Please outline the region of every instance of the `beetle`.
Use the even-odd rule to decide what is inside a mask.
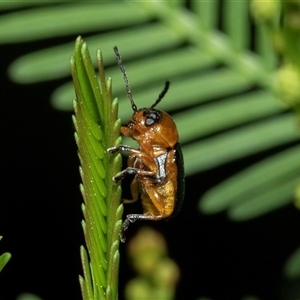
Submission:
[[[122,73],[126,88],[133,112],[133,114],[127,125],[121,127],[121,134],[137,141],[138,145],[138,149],[125,145],[121,145],[110,148],[106,150],[111,154],[119,152],[129,152],[128,167],[114,176],[113,181],[118,182],[128,175],[134,175],[130,188],[133,200],[123,200],[124,203],[132,203],[138,200],[140,195],[143,208],[143,214],[128,214],[123,224],[120,234],[120,239],[123,243],[126,240],[125,233],[130,224],[138,220],[151,220],[156,221],[169,218],[174,216],[180,211],[184,198],[185,183],[183,157],[179,140],[178,130],[174,121],[166,112],[155,109],[155,108],[163,98],[169,89],[170,82],[166,81],[163,89],[154,103],[148,108],[142,108],[138,109],[133,99],[127,75],[120,55],[117,47],[113,47],[117,62]]]

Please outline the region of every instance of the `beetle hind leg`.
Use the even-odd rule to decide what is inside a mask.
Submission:
[[[139,214],[130,214],[126,216],[126,220],[123,223],[122,230],[121,228],[120,234],[120,238],[121,242],[125,243],[126,239],[125,232],[128,228],[130,224],[130,223],[134,223],[139,220],[148,220],[157,221],[161,219],[163,219],[163,215],[157,215]]]
[[[127,218],[123,223],[123,225],[119,235],[120,235],[120,239],[122,243],[125,243],[126,239],[125,232],[128,228],[130,224],[130,222],[131,222],[133,221],[129,221]]]

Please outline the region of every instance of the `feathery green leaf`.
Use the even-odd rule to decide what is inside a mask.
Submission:
[[[76,131],[75,138],[79,150],[80,170],[82,181],[80,188],[84,201],[82,208],[85,221],[82,222],[83,229],[87,246],[88,255],[84,247],[81,247],[81,257],[84,277],[79,277],[82,293],[84,299],[117,299],[118,289],[118,270],[119,260],[115,258],[119,256],[119,236],[123,207],[120,203],[121,193],[120,184],[112,184],[112,177],[120,170],[121,162],[121,155],[110,156],[105,149],[117,145],[120,141],[120,121],[117,117],[118,99],[112,101],[111,88],[111,79],[105,80],[103,61],[99,50],[97,54],[97,59],[100,78],[100,86],[97,80],[86,43],[79,37],[76,42],[75,53],[71,60],[71,69],[77,98],[74,102],[75,115],[73,119]]]

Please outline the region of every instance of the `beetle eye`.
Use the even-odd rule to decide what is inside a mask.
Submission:
[[[146,126],[150,126],[159,121],[160,117],[160,115],[157,111],[153,111],[146,116],[145,124]]]

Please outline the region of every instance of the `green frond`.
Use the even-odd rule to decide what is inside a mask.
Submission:
[[[300,276],[300,248],[293,252],[286,263],[285,267],[284,272],[287,278],[292,279],[298,279]]]
[[[200,204],[201,210],[207,213],[216,213],[228,208],[230,217],[234,220],[239,221],[247,220],[259,216],[277,208],[281,207],[287,204],[293,196],[294,188],[298,181],[298,177],[300,166],[299,154],[300,150],[300,145],[291,148],[253,165],[247,169],[231,177],[223,182],[213,189],[209,191],[204,195]]]
[[[100,78],[100,85],[97,80],[86,43],[79,37],[76,42],[75,53],[71,60],[71,69],[76,95],[74,102],[75,115],[73,120],[76,131],[75,138],[79,150],[80,168],[80,173],[82,181],[80,188],[84,201],[82,208],[84,218],[82,224],[88,252],[82,245],[80,250],[84,276],[79,278],[83,299],[117,299],[118,290],[119,236],[123,207],[120,203],[121,193],[121,185],[112,183],[112,178],[121,168],[121,155],[110,156],[105,149],[120,144],[120,121],[117,117],[118,105],[118,99],[112,100],[111,89],[111,78],[106,81],[101,51],[97,51],[97,61]]]
[[[5,253],[3,253],[0,257],[0,273],[6,264],[7,264],[11,257],[11,254],[7,252]]]
[[[4,267],[10,259],[11,258],[11,254],[7,252],[5,254],[4,252],[1,256],[0,254],[0,273]],[[0,236],[0,240],[4,237]]]

